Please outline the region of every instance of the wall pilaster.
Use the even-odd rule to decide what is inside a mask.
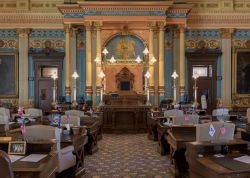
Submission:
[[[22,106],[28,106],[29,103],[28,98],[28,53],[29,45],[28,47],[29,38],[29,34],[31,31],[31,29],[16,29],[17,33],[18,33],[19,51],[19,105]]]
[[[231,84],[232,78],[231,79],[232,74],[231,72],[232,70],[231,66],[232,60],[231,62],[232,56],[232,34],[234,31],[234,29],[221,29],[222,45],[222,102],[224,107],[226,107],[230,108],[231,106],[231,102],[232,82]]]

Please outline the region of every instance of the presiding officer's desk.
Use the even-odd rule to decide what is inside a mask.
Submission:
[[[55,145],[55,141],[51,140],[51,141],[28,142],[27,145],[27,151],[25,156],[27,156],[30,154],[47,154],[47,156],[41,160],[37,162],[28,162],[20,161],[18,160],[12,163],[12,166],[15,178],[54,178],[57,167],[56,165],[57,165],[56,159],[57,155],[56,154],[51,152],[53,149]],[[8,152],[8,141],[0,141],[0,149],[6,152]]]
[[[247,154],[247,142],[240,140],[225,141],[211,142],[192,142],[186,143],[186,157],[189,165],[190,177],[193,178],[250,178],[250,168],[249,164],[244,163],[234,160],[233,158],[239,157]],[[221,157],[215,156],[215,154],[224,155]]]

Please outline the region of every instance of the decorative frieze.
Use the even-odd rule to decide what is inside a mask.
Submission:
[[[9,49],[17,49],[18,47],[18,41],[16,40],[9,40],[1,39],[0,42],[0,48]]]
[[[186,48],[192,48],[194,49],[206,47],[204,48],[220,48],[221,46],[221,40],[193,40],[187,39],[185,43]]]
[[[46,43],[49,41],[51,45],[51,48],[65,48],[65,40],[56,40],[40,39],[30,39],[29,42],[29,48],[44,48],[46,47]]]

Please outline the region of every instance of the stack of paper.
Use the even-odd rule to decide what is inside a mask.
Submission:
[[[20,161],[31,162],[37,162],[41,160],[47,156],[47,154],[32,154],[28,156],[20,160]]]
[[[8,155],[12,163],[24,157],[25,156],[12,155]]]
[[[250,156],[244,155],[246,156],[237,157],[239,158],[235,158],[233,159],[244,163],[250,164]]]

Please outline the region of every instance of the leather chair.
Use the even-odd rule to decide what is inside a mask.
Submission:
[[[80,126],[80,117],[79,116],[69,115],[63,115],[61,118],[61,125],[64,125],[69,123],[70,125],[75,126]],[[69,122],[67,121],[67,117],[70,117]]]
[[[169,117],[173,116],[184,115],[184,111],[176,109],[170,109],[172,110],[168,110],[164,112],[164,117]]]
[[[5,126],[4,125],[4,130],[7,131],[9,130],[9,123],[10,117],[10,113],[9,109],[3,108],[5,107],[0,107],[0,124],[4,124]]]
[[[41,109],[33,108],[27,108],[29,109],[25,109],[25,114],[28,114],[33,117],[41,117],[41,119],[42,121],[43,113]]]
[[[76,158],[74,154],[73,156],[73,152],[74,148],[73,145],[70,145],[64,148],[61,148],[60,139],[61,130],[59,128],[51,127],[53,126],[41,125],[34,125],[32,126],[27,126],[26,128],[26,132],[23,134],[25,139],[30,140],[28,139],[35,140],[48,140],[55,139],[56,141],[56,148],[55,152],[57,153],[57,163],[58,167],[57,168],[57,172],[59,173],[65,170],[74,166],[75,166],[76,162]]]
[[[176,116],[172,118],[173,120],[173,124],[176,125],[195,125],[199,123],[199,115],[195,114],[191,115],[184,115]]]
[[[1,174],[0,172],[1,176],[0,177],[5,178],[14,178],[14,174],[13,172],[10,157],[9,159],[8,154],[1,150],[0,151],[0,166]]]
[[[247,122],[250,123],[250,108],[248,108],[246,114]]]
[[[65,115],[76,116],[77,116],[81,117],[86,116],[83,111],[75,110],[67,110],[66,112],[65,110]]]
[[[196,141],[224,141],[233,140],[234,138],[235,124],[231,123],[223,122],[212,122],[210,123],[198,124],[196,128]],[[225,128],[225,132],[223,134],[221,130],[222,126],[223,127]],[[210,135],[209,132],[214,132],[214,134]]]

